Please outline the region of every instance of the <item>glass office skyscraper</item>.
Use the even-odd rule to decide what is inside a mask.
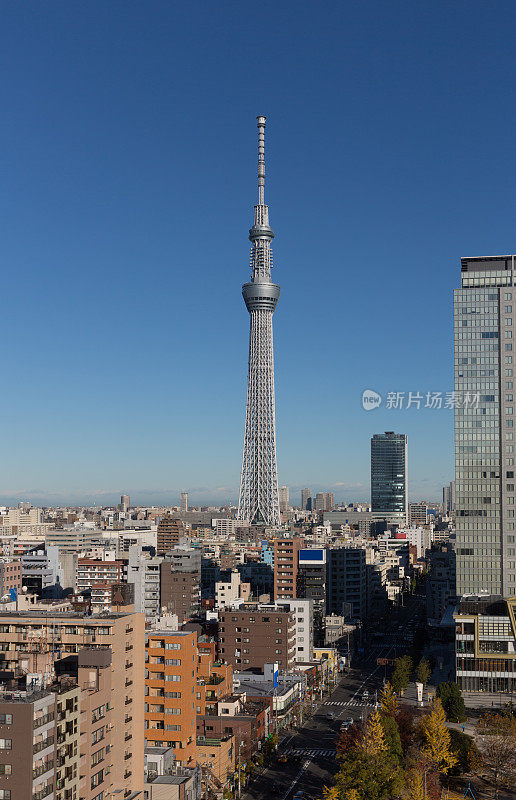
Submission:
[[[402,515],[399,521],[407,522],[408,503],[407,498],[407,437],[403,434],[398,434],[389,431],[382,434],[374,434],[371,440],[371,499],[372,511],[392,515],[397,514]]]
[[[514,446],[514,330],[516,311],[516,275],[514,256],[461,258],[461,288],[454,291],[455,403],[455,458],[457,595],[484,593],[507,596],[516,595],[516,576]]]

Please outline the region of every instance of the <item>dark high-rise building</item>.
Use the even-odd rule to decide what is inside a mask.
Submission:
[[[328,561],[328,614],[345,615],[349,604],[353,618],[363,618],[366,612],[367,588],[366,583],[367,579],[366,570],[366,550],[361,548],[335,548],[327,551]]]
[[[389,431],[382,434],[374,434],[371,440],[371,500],[372,512],[400,515],[400,521],[407,522],[408,510],[407,487],[407,436]]]
[[[302,510],[312,511],[312,502],[311,491],[308,487],[301,490],[301,506]]]
[[[324,623],[327,606],[327,551],[323,548],[317,549],[299,549],[298,597],[313,600],[313,615],[314,643],[318,646],[324,645],[325,628]]]

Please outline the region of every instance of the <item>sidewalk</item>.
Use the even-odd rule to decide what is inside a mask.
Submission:
[[[448,728],[452,728],[456,730],[474,738],[476,735],[475,729],[476,725],[476,721],[471,721],[469,720],[464,723],[460,723],[448,722],[446,724]]]
[[[463,691],[462,693],[465,704],[467,708],[479,708],[489,710],[500,710],[503,706],[512,702],[516,706],[516,691],[511,694],[507,693],[493,693],[473,692]]]

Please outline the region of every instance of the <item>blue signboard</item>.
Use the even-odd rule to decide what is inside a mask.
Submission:
[[[323,561],[324,557],[324,549],[311,550],[307,549],[301,549],[299,552],[299,561],[307,560],[312,561]]]
[[[15,601],[17,600],[17,591],[18,591],[17,587],[12,587],[11,589],[10,587],[9,593],[12,600]]]

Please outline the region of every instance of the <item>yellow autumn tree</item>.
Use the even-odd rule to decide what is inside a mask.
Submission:
[[[387,682],[381,691],[380,696],[380,706],[382,714],[386,716],[395,716],[398,708],[398,702],[396,694],[393,689],[392,685],[388,682]]]
[[[363,746],[368,755],[377,756],[388,749],[382,724],[379,711],[377,709],[369,718],[367,724],[363,742]]]
[[[407,800],[426,800],[425,796],[424,779],[421,771],[417,769],[412,769],[408,771],[406,778],[407,782],[407,788],[404,797]]]
[[[425,745],[423,751],[424,755],[441,771],[446,773],[457,763],[457,759],[451,750],[451,739],[449,730],[446,724],[446,717],[440,699],[436,697],[432,702],[430,713],[422,720],[422,729],[425,741]]]
[[[340,794],[339,789],[335,786],[329,787],[324,785],[323,792],[323,796],[324,800],[340,800]]]

